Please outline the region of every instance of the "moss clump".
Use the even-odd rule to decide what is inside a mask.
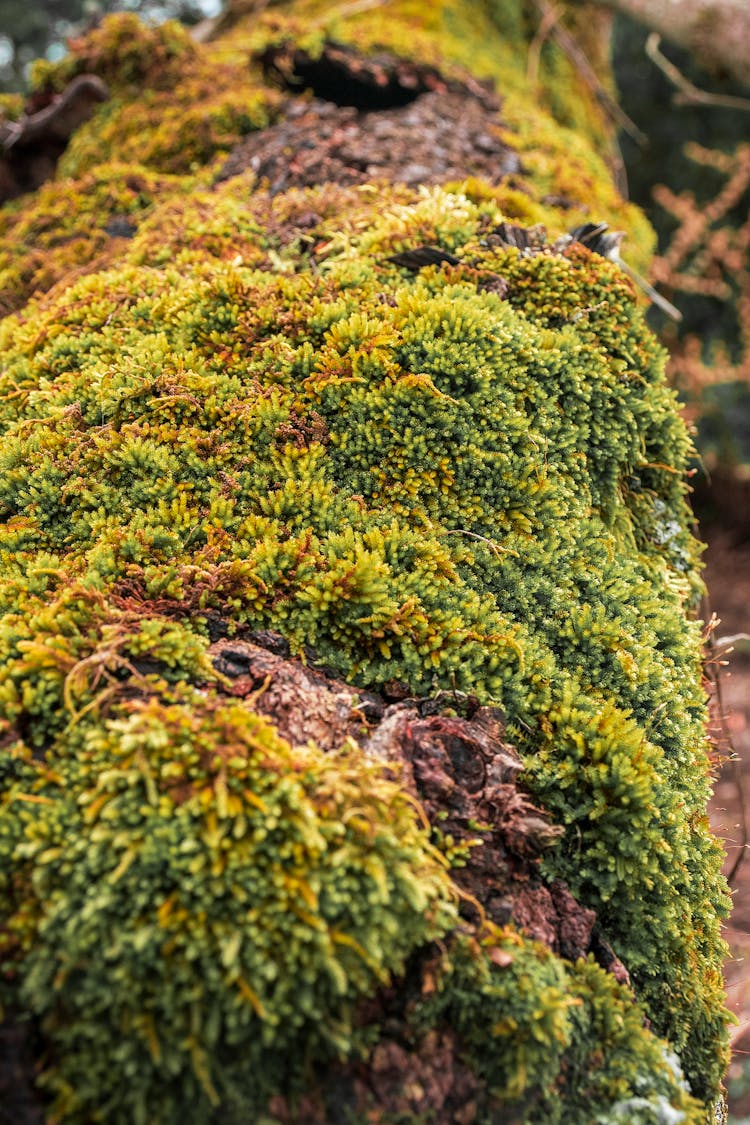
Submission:
[[[273,1093],[304,1090],[314,1067],[368,1056],[386,1030],[361,1004],[416,963],[436,938],[446,951],[432,988],[412,997],[414,1035],[450,1024],[485,1091],[476,1121],[507,1111],[528,1122],[702,1121],[718,1094],[726,1055],[719,926],[727,908],[718,848],[705,823],[708,769],[697,625],[688,619],[699,589],[683,472],[690,444],[663,376],[664,356],[645,326],[630,284],[618,268],[581,248],[522,255],[495,238],[505,200],[522,210],[518,186],[372,187],[266,193],[248,173],[209,191],[203,173],[170,177],[170,156],[131,89],[133,60],[115,21],[78,55],[109,78],[116,96],[76,137],[58,183],[6,210],[3,221],[22,245],[9,286],[20,302],[34,283],[43,291],[0,325],[0,651],[6,671],[0,694],[3,735],[0,902],[6,995],[36,1014],[49,1047],[45,1081],[63,1121],[210,1120],[216,1100],[239,1121],[261,1118]],[[273,628],[299,653],[365,688],[400,682],[417,694],[456,687],[503,706],[534,792],[567,832],[546,870],[566,878],[631,972],[636,998],[589,963],[569,964],[511,931],[469,933],[457,923],[455,888],[405,796],[350,747],[333,756],[289,746],[243,705],[228,706],[206,653],[209,625],[219,614],[226,627]],[[58,282],[68,264],[45,255],[31,271],[32,241],[124,213],[138,229],[101,249],[90,235],[71,286]],[[190,76],[279,31],[269,20],[205,51],[170,31],[141,33],[178,41],[173,88],[142,72],[166,100]],[[421,40],[458,67],[465,52],[446,22],[435,47],[433,15],[401,4],[387,38],[423,19]],[[388,260],[394,252],[428,243],[453,252],[459,263],[409,274]],[[130,111],[137,125],[119,134],[125,152],[139,129],[148,170],[100,164]],[[556,215],[542,201],[563,149],[550,139],[556,157],[524,186],[532,218]],[[621,207],[591,152],[592,205]],[[356,19],[349,29],[370,46],[377,27]],[[677,1051],[695,1102],[666,1051]],[[68,189],[74,202],[69,227],[60,201]],[[189,159],[210,160],[214,142]]]
[[[430,1024],[444,1020],[457,1029],[475,1068],[499,1098],[509,1119],[536,1125],[565,1125],[569,1122],[594,1122],[598,1125],[668,1125],[670,1121],[699,1122],[705,1117],[688,1093],[677,1061],[656,1038],[643,1035],[641,1012],[628,1003],[627,991],[590,960],[565,967],[543,947],[519,940],[517,934],[493,931],[480,944],[459,938],[444,960],[437,990],[427,999],[415,1004],[416,1021]],[[495,1120],[488,1106],[486,1120]]]
[[[21,307],[33,292],[48,290],[63,279],[68,285],[76,275],[103,268],[121,255],[121,237],[130,237],[151,210],[156,200],[165,194],[182,194],[186,186],[176,178],[150,173],[140,165],[102,165],[67,185],[64,194],[57,183],[46,185],[38,191],[31,206],[27,199],[0,210],[0,309],[4,315]]]
[[[38,59],[32,67],[31,79],[34,90],[62,90],[68,82],[79,74],[95,73],[116,90],[145,85],[167,88],[179,81],[199,52],[188,31],[175,21],[170,21],[156,28],[149,28],[131,13],[105,19],[83,37],[71,41],[69,54],[57,64]]]
[[[540,208],[543,214],[529,221],[547,221],[552,228],[573,225],[579,212],[589,218],[593,209],[633,235],[627,251],[636,266],[645,268],[655,243],[652,230],[640,210],[625,202],[615,190],[606,160],[613,155],[611,125],[594,90],[580,80],[566,55],[549,39],[540,53],[537,88],[529,89],[527,55],[537,29],[517,0],[439,0],[429,5],[411,0],[391,0],[386,19],[377,9],[356,13],[344,19],[324,0],[295,0],[294,4],[275,4],[261,16],[252,11],[242,19],[242,4],[231,6],[239,14],[232,34],[241,42],[244,36],[250,50],[260,51],[270,42],[293,41],[316,55],[327,37],[367,52],[386,50],[424,64],[437,67],[447,76],[460,79],[467,75],[491,81],[503,98],[502,121],[504,141],[518,150],[524,170],[500,189],[502,195],[513,194],[518,210],[505,212],[525,220],[521,207]],[[613,87],[607,68],[607,37],[601,14],[590,9],[572,16],[579,42],[584,44],[587,57],[597,65],[604,90]],[[563,210],[556,205],[562,197]]]
[[[403,188],[363,234],[342,235],[312,272],[292,240],[274,273],[206,259],[186,277],[166,268],[133,266],[85,279],[37,311],[32,327],[9,321],[3,335],[7,400],[0,499],[4,511],[6,719],[64,756],[71,714],[96,706],[97,691],[131,661],[132,628],[118,648],[110,607],[137,616],[153,658],[164,662],[159,614],[183,619],[171,660],[177,676],[205,676],[190,649],[209,609],[257,627],[272,627],[352,681],[373,687],[398,679],[420,692],[452,685],[501,702],[527,758],[530,780],[551,811],[570,827],[569,845],[550,863],[606,921],[655,1027],[668,1036],[704,1097],[720,1074],[721,1027],[718,919],[724,909],[718,850],[702,825],[707,783],[697,628],[685,620],[694,554],[679,471],[688,444],[661,376],[663,357],[645,328],[623,275],[585,252],[524,257],[480,248],[494,205],[435,190],[403,203]],[[414,240],[442,241],[474,263],[406,277],[385,258],[412,230]],[[512,285],[508,301],[477,288],[484,270],[500,270]],[[360,192],[339,193],[338,206],[361,206]],[[314,210],[317,193],[296,196],[296,207]]]
[[[68,1123],[213,1121],[216,1108],[232,1123],[260,1118],[271,1096],[281,1090],[291,1102],[309,1086],[311,1069],[338,1059],[367,1058],[384,1030],[364,1019],[356,1004],[403,971],[407,955],[445,937],[429,986],[411,984],[408,1030],[417,1040],[432,1028],[453,1027],[483,1088],[477,1120],[492,1119],[500,1107],[515,1107],[528,1122],[588,1120],[629,1098],[656,1113],[662,1104],[696,1125],[703,1116],[659,1042],[647,1032],[629,993],[591,963],[568,968],[544,947],[490,926],[481,942],[457,933],[456,893],[408,798],[357,751],[332,754],[289,748],[260,717],[152,676],[134,700],[131,686],[109,700],[109,718],[80,714],[65,732],[64,755],[51,754],[43,765],[19,744],[3,760],[0,846],[3,862],[2,898],[13,905],[0,949],[21,974],[18,1001],[39,1018],[52,1058],[39,1080],[54,1098],[54,1114]]]
[[[37,62],[31,78],[35,89],[44,91],[59,90],[80,73],[96,74],[108,84],[111,95],[89,123],[77,131],[60,164],[64,175],[77,177],[108,160],[135,161],[160,173],[188,173],[228,150],[237,139],[253,129],[266,125],[279,96],[272,90],[266,90],[250,75],[246,59],[238,61],[194,42],[187,31],[172,21],[150,29],[131,14],[106,17],[98,28],[72,44],[71,54],[58,63]]]
[[[212,1106],[239,1096],[258,1111],[275,1090],[301,1085],[306,1060],[335,1057],[352,1039],[353,1002],[402,969],[406,954],[455,925],[456,909],[444,868],[415,821],[412,803],[358,755],[324,755],[314,750],[292,752],[264,721],[239,706],[212,705],[190,692],[169,693],[162,684],[161,697],[117,706],[107,722],[78,721],[66,739],[66,755],[41,772],[21,749],[6,762],[14,779],[5,792],[2,843],[4,862],[13,858],[13,894],[19,907],[2,943],[23,953],[22,1002],[40,1017],[57,1062],[43,1078],[55,1096],[55,1113],[67,1121],[173,1122],[209,1120]]]

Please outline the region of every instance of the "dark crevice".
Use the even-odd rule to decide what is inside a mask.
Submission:
[[[254,57],[268,77],[292,93],[284,100],[279,118],[267,128],[250,133],[235,147],[217,177],[215,183],[251,170],[272,196],[291,187],[311,187],[327,183],[343,186],[383,180],[417,186],[480,178],[494,185],[520,172],[518,153],[506,144],[501,134],[501,99],[491,84],[477,82],[468,75],[446,78],[436,70],[387,53],[365,58],[353,49],[328,42],[316,58],[293,43],[277,44]],[[486,283],[495,291],[500,282],[496,277]]]
[[[13,1010],[6,1010],[0,1028],[0,1125],[44,1125],[45,1115],[43,1097],[34,1085],[37,1069],[36,1060],[44,1047],[34,1024]]]
[[[392,55],[363,56],[351,49],[335,43],[327,43],[318,58],[291,44],[275,45],[257,57],[266,74],[291,92],[301,93],[311,89],[316,97],[343,107],[354,107],[363,111],[377,111],[404,107],[426,92],[447,90],[447,84],[435,68],[419,65]]]
[[[410,88],[402,86],[394,75],[389,75],[381,86],[368,74],[351,74],[344,66],[329,65],[322,60],[301,60],[296,67],[294,76],[303,87],[312,89],[316,96],[341,106],[350,106],[363,110],[378,110],[401,107],[415,100],[425,89],[420,87]]]

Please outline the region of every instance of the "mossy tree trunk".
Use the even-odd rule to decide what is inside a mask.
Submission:
[[[716,1121],[726,1045],[719,926],[727,907],[719,847],[704,822],[709,771],[696,606],[700,590],[684,473],[690,444],[664,376],[664,360],[626,273],[565,231],[599,221],[628,230],[631,259],[642,268],[653,244],[646,222],[615,188],[599,17],[577,6],[566,32],[591,63],[545,39],[530,12],[513,0],[331,5],[300,2],[233,8],[201,45],[174,25],[149,31],[127,16],[104,21],[60,63],[37,68],[35,102],[8,127],[1,256],[0,650],[4,656],[0,908],[8,1039],[33,1066],[34,1090],[15,1091],[24,1113],[66,1122],[557,1122]],[[60,108],[84,75],[107,96],[60,138]],[[38,156],[58,161],[53,181],[30,180]]]

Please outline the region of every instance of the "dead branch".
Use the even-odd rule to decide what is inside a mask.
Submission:
[[[77,77],[70,82],[63,92],[42,109],[33,114],[25,114],[17,121],[0,123],[0,145],[6,152],[15,147],[24,147],[51,140],[66,142],[74,131],[91,116],[96,105],[108,98],[108,89],[104,82],[95,75],[85,74]]]
[[[91,117],[97,105],[108,97],[108,88],[96,75],[84,74],[73,79],[61,94],[54,96],[47,105],[35,112],[23,114],[17,121],[7,121],[0,118],[0,204],[27,191],[35,190],[54,175],[57,163],[74,131]]]
[[[708,621],[705,638],[706,656],[704,667],[708,678],[713,688],[716,711],[721,730],[722,739],[727,751],[727,760],[731,767],[733,783],[736,789],[741,818],[740,825],[740,839],[737,852],[727,877],[730,888],[734,886],[736,877],[740,867],[745,858],[750,840],[750,829],[748,825],[747,812],[748,807],[741,760],[735,749],[727,720],[727,714],[723,698],[722,685],[722,670],[726,663],[721,657],[721,652],[726,650],[720,648],[715,635],[716,628],[720,622],[711,610],[709,595],[706,591],[703,601],[703,613],[704,621]]]

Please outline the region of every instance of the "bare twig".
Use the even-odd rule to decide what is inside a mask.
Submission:
[[[72,80],[60,94],[47,106],[33,114],[26,114],[15,122],[0,122],[0,147],[6,152],[16,146],[20,148],[33,145],[46,140],[66,142],[77,127],[91,116],[97,103],[107,100],[108,90],[103,80],[92,74],[82,74]]]
[[[696,87],[660,50],[661,36],[656,32],[652,32],[648,37],[645,47],[646,54],[680,92],[673,99],[676,104],[686,105],[693,104],[750,111],[750,99],[732,95],[714,94]]]
[[[496,554],[505,553],[509,554],[514,557],[518,557],[518,553],[510,548],[503,547],[495,541],[478,534],[465,529],[452,529],[444,532],[443,535],[464,535],[484,543],[492,549]]]
[[[336,19],[348,17],[354,15],[386,5],[391,0],[352,0],[352,2],[343,4],[326,11],[326,23],[331,19]]]
[[[682,319],[682,314],[679,309],[654,289],[652,285],[635,270],[621,259],[618,259],[619,264],[623,270],[644,292],[653,303],[672,319],[679,323]]]
[[[597,0],[603,7],[618,11],[660,35],[698,60],[707,71],[727,73],[741,85],[747,85],[750,78],[750,5],[746,0],[640,0]]]
[[[750,1028],[750,1019],[744,1019],[735,1026],[729,1033],[729,1042],[730,1048],[734,1048],[735,1046],[743,1037]]]
[[[746,642],[750,641],[750,634],[743,632],[718,638],[716,642],[717,648],[723,651],[733,647],[739,642]]]

